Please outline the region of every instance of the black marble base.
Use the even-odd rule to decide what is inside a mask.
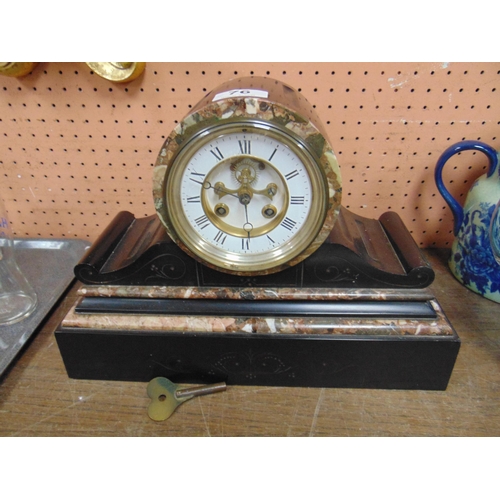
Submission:
[[[197,383],[225,382],[229,385],[246,385],[440,390],[446,389],[460,346],[460,340],[436,304],[431,307],[428,298],[415,300],[415,290],[427,288],[434,280],[434,272],[424,258],[398,215],[389,211],[377,220],[360,217],[343,208],[328,240],[313,254],[297,266],[266,276],[236,276],[209,269],[189,257],[170,239],[156,216],[138,219],[128,212],[119,213],[75,269],[76,276],[83,284],[114,288],[115,297],[84,297],[70,319],[59,326],[55,334],[69,377],[81,379],[148,381],[160,375],[176,382]],[[256,290],[363,290],[380,289],[404,294],[395,302],[376,303],[364,301],[308,304],[308,300],[292,303],[283,300],[246,302],[238,292],[246,287]],[[195,299],[183,302],[177,299],[128,297],[130,289],[124,289],[125,298],[120,297],[120,286],[145,287],[169,287],[178,291],[193,287],[198,291],[219,289],[228,301]],[[224,331],[203,329],[213,321],[224,320],[224,316],[231,316]],[[189,315],[198,316],[194,321],[204,323],[199,329],[182,327]],[[275,327],[283,317],[291,317],[291,323],[280,330]],[[144,325],[156,315],[162,315],[157,324]],[[303,326],[312,316],[314,325]],[[237,295],[242,303],[229,299]]]
[[[460,340],[435,299],[398,303],[410,309],[405,317],[395,314],[392,301],[372,301],[373,314],[360,314],[367,301],[318,301],[311,315],[290,311],[283,315],[275,310],[280,301],[269,304],[261,301],[182,300],[182,305],[172,299],[174,309],[162,310],[155,307],[141,312],[133,298],[131,310],[124,312],[121,306],[116,311],[103,297],[90,301],[85,297],[78,301],[54,333],[69,376],[80,379],[148,381],[158,376],[168,377],[175,382],[198,383],[225,382],[229,385],[248,385],[442,390],[446,389],[460,346]],[[256,306],[247,311],[246,305]],[[219,311],[220,303],[226,308]],[[163,304],[152,299],[153,304]]]
[[[377,337],[349,335],[328,336],[300,335],[262,335],[245,333],[229,334],[197,334],[186,332],[158,332],[103,330],[99,331],[65,328],[56,330],[56,337],[69,377],[80,379],[139,381],[147,382],[158,376],[166,377],[175,382],[196,383],[225,382],[229,385],[249,385],[424,390],[446,390],[460,346],[458,337],[402,337],[395,336]]]

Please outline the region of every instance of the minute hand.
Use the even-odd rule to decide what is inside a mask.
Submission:
[[[220,198],[226,195],[229,195],[238,198],[237,191],[233,191],[226,188],[222,182],[217,182],[213,187],[210,182],[206,181],[202,183],[202,185],[204,189],[213,189],[215,192],[219,197]]]
[[[251,235],[250,234],[253,228],[253,225],[249,222],[248,217],[248,209],[247,207],[248,203],[243,203],[244,205],[245,212],[246,222],[243,226],[243,229],[247,232],[248,238],[249,241],[251,237]]]

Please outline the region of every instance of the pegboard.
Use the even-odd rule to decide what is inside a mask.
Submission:
[[[145,73],[130,83],[113,83],[101,78],[81,63],[40,63],[31,74],[18,79],[0,76],[0,162],[1,194],[5,199],[14,235],[24,237],[96,239],[118,211],[127,210],[140,217],[155,213],[152,195],[152,170],[162,144],[173,128],[209,90],[231,78],[253,75],[276,78],[296,88],[311,102],[323,123],[341,165],[343,190],[343,205],[358,214],[374,218],[389,210],[398,212],[420,247],[446,247],[453,241],[451,212],[435,187],[433,174],[437,158],[450,145],[463,139],[478,139],[500,148],[500,63],[147,63]],[[480,153],[467,152],[452,158],[445,168],[444,179],[452,194],[463,201],[472,183],[487,167],[486,158]]]

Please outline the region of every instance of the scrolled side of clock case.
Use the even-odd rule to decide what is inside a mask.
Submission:
[[[254,274],[235,270],[222,269],[203,260],[189,249],[178,236],[171,222],[166,204],[165,192],[168,170],[178,154],[189,140],[206,128],[221,124],[245,121],[257,121],[276,126],[303,142],[314,155],[324,178],[328,198],[325,216],[321,229],[306,250],[282,266],[261,271],[257,274],[267,274],[277,272],[297,264],[315,252],[328,237],[339,215],[342,191],[340,169],[334,152],[327,138],[319,119],[312,107],[300,93],[283,83],[273,79],[262,77],[247,77],[229,81],[216,88],[204,97],[168,136],[159,153],[153,175],[153,195],[156,211],[171,238],[189,255],[206,265],[221,271],[239,275]],[[248,97],[236,93],[234,97],[230,95],[232,89],[253,89],[265,92],[265,98],[257,92]]]

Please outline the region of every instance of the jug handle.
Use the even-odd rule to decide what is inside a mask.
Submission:
[[[457,235],[462,224],[464,215],[462,206],[454,199],[444,185],[442,178],[442,171],[445,164],[452,156],[462,151],[471,150],[477,150],[482,152],[489,158],[489,167],[487,175],[489,177],[494,173],[498,165],[498,155],[495,149],[488,145],[479,141],[468,140],[460,142],[453,145],[444,151],[437,162],[435,170],[435,181],[438,189],[450,208],[454,217],[454,234]]]

